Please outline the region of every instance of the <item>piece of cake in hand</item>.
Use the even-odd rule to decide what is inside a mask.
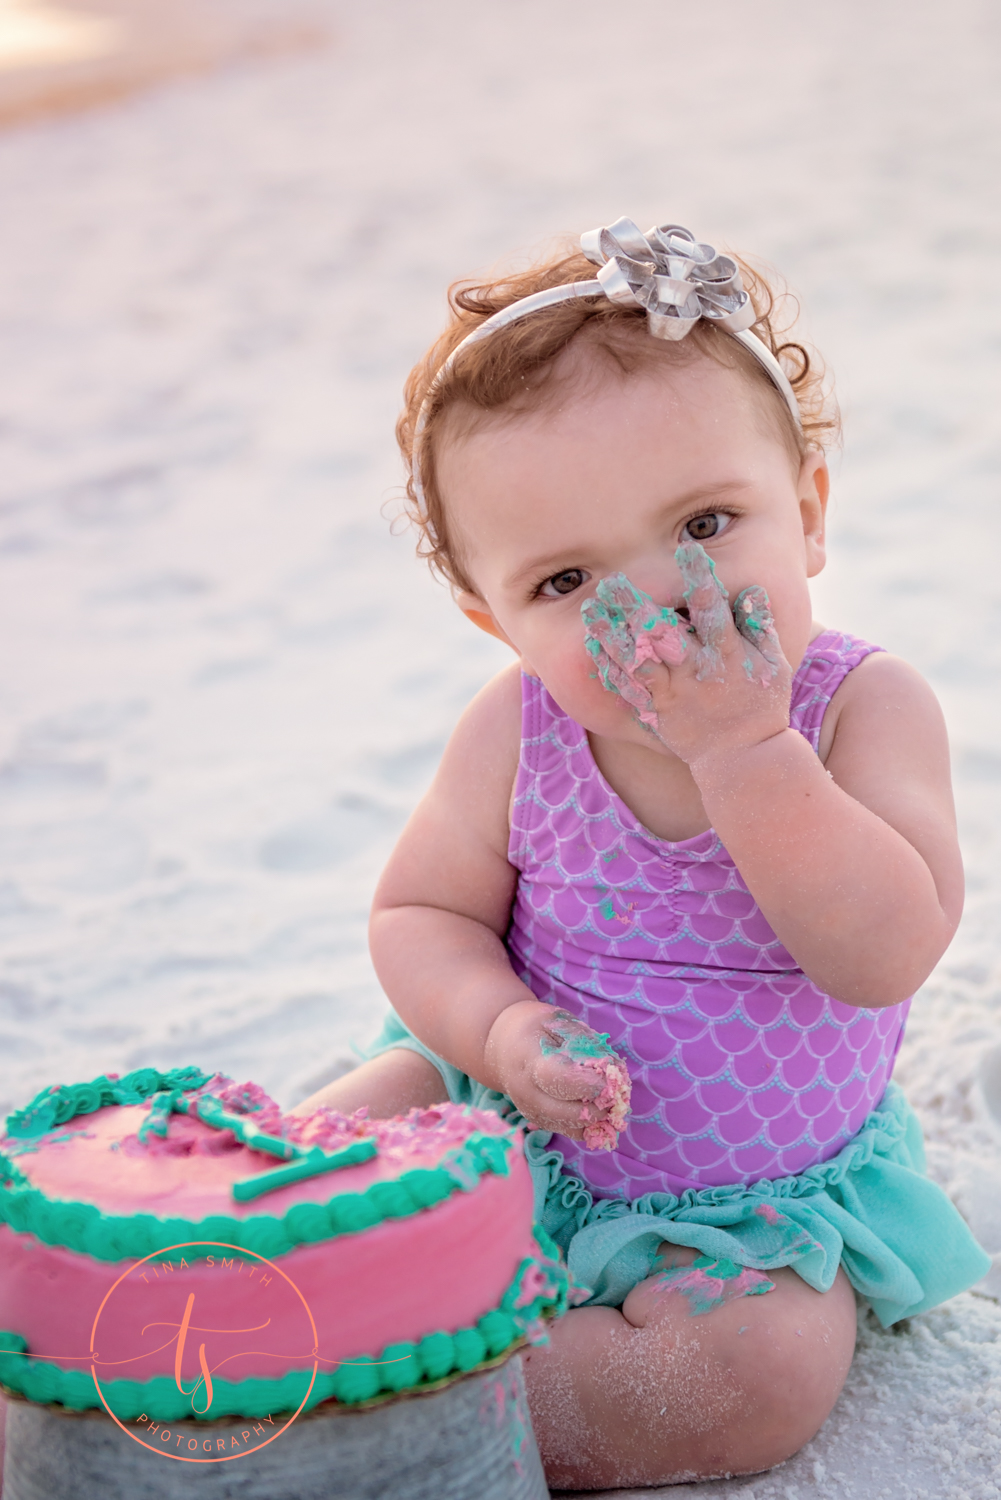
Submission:
[[[532,1227],[532,1187],[519,1135],[492,1112],[445,1104],[385,1121],[320,1109],[303,1116],[286,1116],[258,1087],[188,1068],[163,1073],[151,1068],[42,1092],[28,1107],[9,1117],[0,1157],[0,1383],[34,1401],[82,1409],[106,1402],[120,1420],[266,1416],[331,1399],[354,1405],[445,1380],[505,1357],[567,1303],[567,1275],[550,1240]]]
[[[608,1043],[608,1036],[597,1033],[568,1011],[556,1009],[543,1028],[541,1046],[544,1056],[559,1055],[566,1059],[567,1065],[599,1077],[602,1083],[600,1092],[582,1104],[580,1118],[584,1127],[583,1140],[588,1150],[615,1150],[620,1130],[624,1128],[630,1110],[631,1084],[626,1064]]]

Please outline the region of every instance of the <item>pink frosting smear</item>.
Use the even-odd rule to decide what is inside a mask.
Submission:
[[[605,1083],[601,1092],[581,1109],[581,1119],[585,1124],[583,1140],[587,1149],[609,1151],[615,1149],[620,1131],[624,1128],[630,1111],[631,1082],[624,1062],[616,1056],[584,1065],[601,1074]],[[598,1110],[604,1117],[598,1117]]]

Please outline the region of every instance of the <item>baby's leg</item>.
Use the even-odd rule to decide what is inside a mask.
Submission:
[[[841,1391],[854,1351],[856,1316],[855,1296],[842,1270],[828,1294],[815,1292],[790,1268],[767,1273],[775,1288],[763,1294],[737,1295],[708,1311],[698,1311],[700,1299],[674,1277],[653,1276],[632,1290],[622,1309],[584,1308],[569,1312],[551,1329],[551,1344],[528,1351],[525,1360],[530,1405],[549,1483],[556,1488],[597,1488],[665,1484],[765,1470],[791,1456],[820,1429]],[[697,1255],[693,1250],[662,1244],[665,1267],[688,1267]],[[744,1284],[762,1286],[745,1275]]]
[[[372,1118],[389,1118],[415,1107],[424,1108],[443,1101],[448,1095],[439,1071],[422,1055],[406,1048],[394,1047],[339,1078],[297,1105],[290,1114],[308,1114],[321,1105],[348,1114],[367,1104]]]

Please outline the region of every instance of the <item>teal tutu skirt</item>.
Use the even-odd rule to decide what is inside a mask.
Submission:
[[[620,1306],[632,1288],[655,1271],[659,1244],[664,1240],[762,1271],[789,1266],[819,1292],[829,1290],[841,1265],[853,1287],[866,1298],[884,1327],[933,1307],[984,1278],[992,1263],[944,1192],[926,1176],[922,1128],[901,1089],[891,1081],[877,1110],[870,1113],[860,1131],[836,1156],[794,1177],[686,1191],[681,1195],[652,1192],[634,1200],[595,1198],[579,1177],[564,1171],[562,1153],[547,1149],[552,1134],[536,1130],[526,1134],[526,1154],[534,1182],[536,1219],[564,1251],[571,1276],[591,1293],[586,1305]],[[437,1066],[451,1102],[492,1109],[514,1125],[524,1122],[510,1099],[483,1086],[428,1050],[391,1011],[382,1032],[367,1054],[370,1058],[397,1046],[417,1052]]]

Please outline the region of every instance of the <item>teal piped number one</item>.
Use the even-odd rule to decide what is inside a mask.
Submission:
[[[210,1095],[190,1100],[179,1089],[159,1091],[151,1101],[150,1112],[137,1133],[144,1142],[150,1134],[166,1137],[171,1113],[194,1113],[211,1128],[231,1130],[239,1141],[250,1149],[282,1158],[285,1164],[232,1183],[232,1196],[238,1202],[249,1202],[269,1192],[299,1181],[370,1160],[378,1151],[377,1143],[370,1140],[357,1141],[337,1152],[326,1152],[318,1147],[306,1147],[266,1133],[245,1117],[226,1110],[219,1100]]]
[[[248,1202],[269,1192],[296,1182],[369,1160],[378,1153],[377,1143],[370,1140],[354,1142],[340,1151],[329,1153],[318,1147],[307,1147],[267,1134],[245,1117],[226,1110],[219,1100],[210,1095],[192,1101],[176,1092],[166,1096],[157,1095],[147,1125],[157,1133],[166,1133],[165,1122],[172,1110],[187,1113],[195,1112],[203,1122],[216,1129],[231,1130],[239,1141],[250,1149],[282,1158],[286,1164],[234,1182],[231,1190],[236,1202]]]
[[[337,1152],[328,1153],[317,1147],[312,1148],[295,1161],[234,1182],[232,1186],[232,1197],[239,1202],[248,1202],[268,1192],[311,1177],[367,1161],[377,1154],[378,1149],[375,1141],[358,1141]]]
[[[140,1143],[145,1144],[151,1134],[164,1138],[168,1135],[170,1114],[176,1109],[176,1099],[181,1098],[180,1091],[159,1091],[151,1099],[149,1113],[138,1129],[137,1136]]]
[[[231,1130],[238,1140],[250,1149],[280,1157],[287,1161],[294,1161],[306,1155],[306,1149],[292,1142],[267,1134],[245,1117],[226,1110],[219,1100],[209,1094],[196,1100],[182,1100],[181,1106],[188,1114],[193,1110],[203,1122],[216,1129]]]

